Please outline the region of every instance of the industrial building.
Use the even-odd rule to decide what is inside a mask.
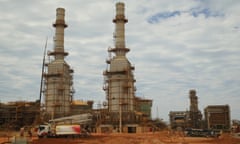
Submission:
[[[204,113],[207,126],[208,129],[214,129],[225,130],[229,131],[231,128],[230,110],[230,109],[229,105],[209,105],[204,109]]]
[[[42,114],[40,118],[39,115],[40,111],[39,106],[39,101],[32,102],[28,101],[14,101],[16,102],[0,103],[0,129],[7,129],[18,130],[19,128],[27,126],[30,127],[40,123],[44,121],[48,121],[50,118]],[[93,101],[74,100],[71,105],[71,115],[76,115],[86,113],[92,113],[93,109]],[[41,112],[44,113],[44,111]]]
[[[138,97],[136,97],[135,100],[136,106],[135,110],[138,112],[141,112],[142,115],[149,120],[152,118],[151,115],[152,100]]]
[[[19,129],[19,128],[27,125],[30,126],[30,125],[35,124],[34,123],[36,119],[35,119],[39,112],[38,101],[34,102],[16,101],[17,102],[0,103],[0,129],[15,129],[15,130]]]
[[[189,119],[189,123],[188,127],[195,128],[201,128],[202,126],[202,116],[201,112],[198,108],[198,97],[196,95],[196,91],[194,90],[190,90],[189,92],[190,104]]]
[[[93,107],[93,103],[95,102],[88,100],[90,101],[77,100],[73,100],[72,104],[71,105],[71,115],[81,114],[86,113],[92,113]]]
[[[231,127],[230,110],[230,109],[229,105],[211,105],[207,106],[204,110],[204,114],[205,118],[203,121],[201,112],[198,108],[198,97],[196,96],[196,92],[195,90],[191,90],[189,91],[190,105],[190,110],[188,111],[170,111],[169,115],[171,128],[173,129],[177,129],[179,127],[183,129],[188,128],[207,129],[222,130],[229,131]]]
[[[190,110],[188,111],[170,111],[169,115],[170,123],[172,129],[175,129],[179,127],[183,129],[186,128],[202,128],[202,116],[201,112],[198,108],[198,97],[196,95],[196,90],[190,90],[189,92],[190,106]]]
[[[190,116],[189,115],[189,111],[170,111],[169,116],[170,123],[171,129],[182,129],[187,128],[189,124],[189,120]]]
[[[64,19],[65,15],[65,10],[62,8],[57,8],[56,20],[54,24],[53,25],[56,29],[55,28],[54,47],[54,51],[48,53],[48,56],[53,56],[54,59],[49,62],[50,63],[45,64],[47,69],[45,73],[44,74],[44,80],[45,88],[44,86],[45,104],[44,102],[45,113],[48,117],[55,118],[70,115],[71,111],[71,105],[73,98],[73,91],[74,93],[73,84],[73,71],[64,59],[68,54],[68,53],[64,51],[64,30],[67,26]]]
[[[239,133],[240,131],[240,120],[238,120],[234,119],[236,120],[232,120],[232,124],[231,131],[235,133]]]

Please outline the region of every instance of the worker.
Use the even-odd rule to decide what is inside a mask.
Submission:
[[[24,135],[24,127],[20,128],[20,136],[23,137]]]
[[[31,139],[32,136],[32,133],[30,128],[28,131],[28,135]]]

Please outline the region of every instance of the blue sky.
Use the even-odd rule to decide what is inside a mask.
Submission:
[[[239,75],[240,71],[240,44],[239,40],[240,36],[240,19],[239,15],[240,11],[240,2],[237,0],[180,0],[123,0],[125,3],[125,13],[129,21],[126,25],[126,46],[131,50],[127,55],[130,61],[135,67],[135,75],[137,92],[137,96],[153,99],[152,113],[154,117],[158,116],[167,121],[169,111],[189,109],[189,103],[188,94],[190,89],[195,89],[199,98],[199,109],[202,110],[209,105],[230,105],[231,111],[231,117],[234,119],[240,119],[240,109],[239,105],[240,99],[240,79]],[[108,47],[113,47],[113,39],[114,25],[111,21],[115,15],[115,4],[118,0],[93,0],[83,1],[75,0],[41,1],[23,0],[19,1],[15,0],[0,0],[0,101],[5,102],[21,100],[26,101],[33,101],[39,98],[39,94],[42,58],[46,37],[48,37],[48,50],[53,50],[53,38],[55,30],[52,25],[55,19],[56,12],[56,8],[61,7],[65,8],[66,12],[65,18],[69,27],[65,29],[65,50],[70,53],[66,60],[74,70],[74,85],[76,92],[73,99],[91,100],[95,100],[95,106],[105,100],[105,94],[102,89],[103,83],[103,77],[102,73],[106,68],[107,51]]]

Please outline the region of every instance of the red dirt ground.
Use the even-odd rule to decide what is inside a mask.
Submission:
[[[184,137],[177,135],[172,135],[170,136],[167,131],[162,131],[164,132],[147,133],[135,134],[119,134],[115,133],[111,134],[93,134],[89,137],[83,138],[74,138],[76,139],[70,138],[45,138],[39,139],[35,137],[31,138],[33,139],[28,138],[29,142],[29,143],[36,144],[240,144],[240,139],[238,138],[234,138],[229,134],[224,134],[218,138],[214,138],[192,137]],[[0,144],[1,144],[8,141],[8,138],[3,135],[1,135],[0,140]]]

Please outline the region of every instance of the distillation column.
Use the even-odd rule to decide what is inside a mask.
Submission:
[[[115,48],[112,48],[108,49],[109,53],[114,53],[115,55],[114,57],[110,57],[108,61],[107,59],[107,64],[109,64],[109,69],[108,67],[106,71],[104,71],[105,82],[104,89],[106,92],[108,103],[108,109],[110,113],[114,113],[116,114],[116,119],[120,119],[117,117],[120,110],[123,114],[123,121],[124,123],[124,118],[129,117],[131,117],[129,113],[133,113],[135,109],[135,89],[134,85],[135,81],[133,73],[134,68],[128,60],[125,53],[129,52],[129,49],[125,47],[125,24],[128,20],[125,18],[124,11],[124,3],[118,2],[116,5],[116,15],[113,21],[115,24],[115,32],[114,36],[115,40]]]
[[[196,96],[196,92],[195,90],[191,90],[189,91],[190,105],[190,127],[195,128],[199,128],[201,127],[201,123],[200,122],[202,118],[202,116],[201,112],[198,108],[198,97]]]
[[[51,117],[51,118],[55,118],[63,116],[69,115],[70,111],[70,106],[72,99],[73,89],[72,84],[73,86],[73,71],[67,63],[65,62],[64,57],[68,55],[68,53],[64,51],[64,30],[67,26],[64,19],[65,14],[65,10],[62,8],[57,8],[56,20],[54,24],[53,25],[54,28],[55,26],[54,50],[53,52],[49,52],[48,55],[54,57],[54,60],[50,61],[47,65],[47,73],[45,73],[45,103],[46,113],[52,116]]]

